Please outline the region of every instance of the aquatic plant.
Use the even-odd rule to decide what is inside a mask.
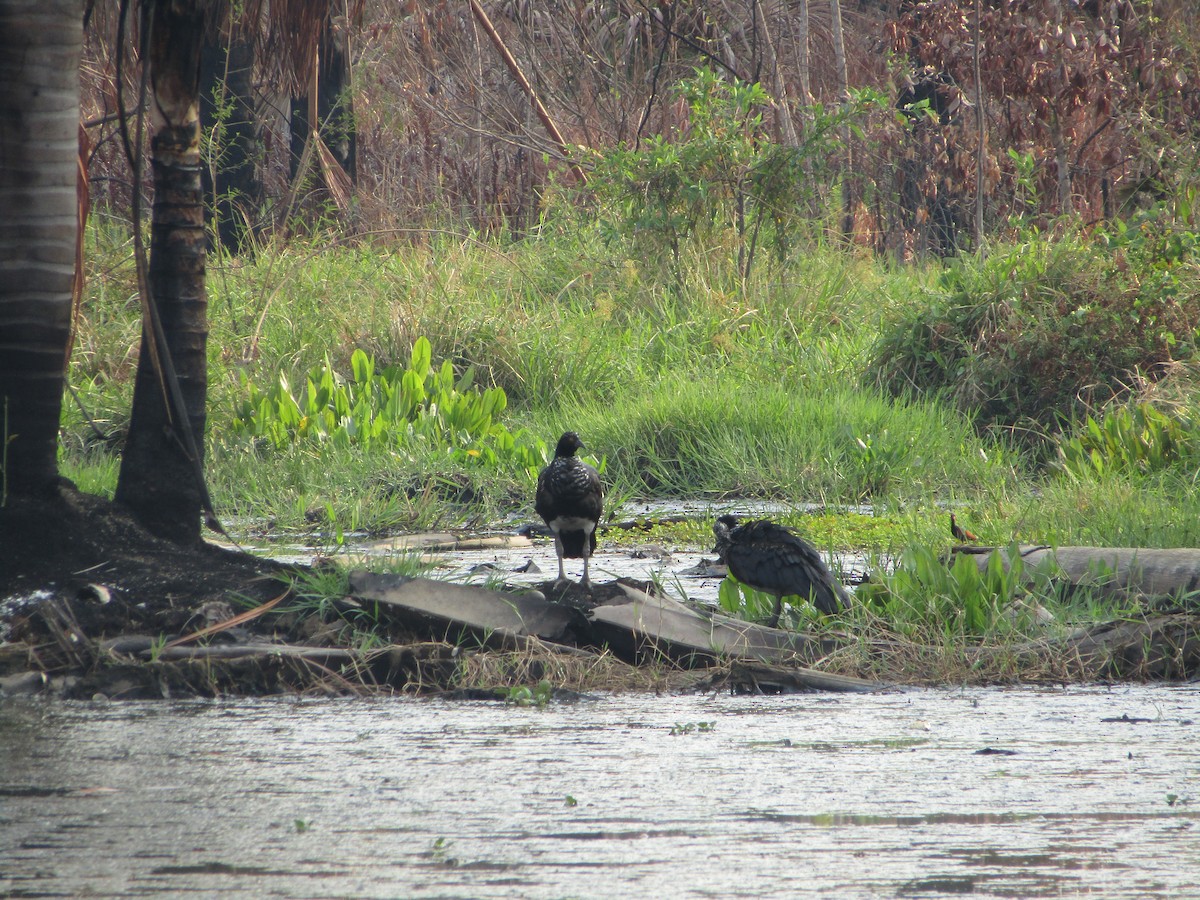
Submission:
[[[765,622],[774,615],[776,600],[774,595],[756,589],[740,581],[731,574],[727,574],[718,591],[718,605],[723,611],[732,616],[753,622]],[[802,627],[807,624],[816,624],[827,617],[808,602],[808,598],[792,595],[791,602],[785,597],[781,602],[780,623],[785,626],[790,622],[793,627]]]
[[[513,706],[544,708],[549,704],[553,694],[553,687],[548,680],[543,679],[532,688],[527,685],[515,685],[504,691],[505,703]]]
[[[949,562],[930,546],[911,546],[902,554],[894,572],[879,575],[878,581],[860,588],[857,595],[866,609],[883,618],[893,629],[909,638],[927,638],[931,632],[953,639],[982,637],[999,629],[1020,630],[1021,618],[1030,619],[1039,598],[1050,598],[1055,592],[1046,570],[1027,569],[1017,545],[989,554],[987,566],[980,566],[973,554],[958,554]],[[1028,606],[1020,601],[1028,595],[1034,599]]]
[[[535,473],[547,458],[545,442],[523,431],[511,432],[498,418],[508,404],[505,392],[498,386],[481,390],[474,383],[473,367],[458,376],[449,360],[433,366],[429,341],[422,336],[414,342],[408,367],[389,366],[377,371],[375,360],[358,348],[352,353],[349,379],[335,370],[328,355],[306,378],[304,388],[294,392],[286,375],[281,373],[276,385],[265,391],[243,378],[243,386],[247,394],[232,422],[234,432],[278,449],[301,443],[368,449],[379,444],[401,448],[413,444],[445,448],[458,463],[493,465],[503,459]]]
[[[1147,474],[1179,466],[1200,453],[1200,438],[1193,423],[1183,416],[1164,412],[1148,402],[1110,409],[1098,420],[1089,415],[1075,435],[1059,441],[1057,468],[1069,477],[1080,478],[1086,475],[1127,474]]]

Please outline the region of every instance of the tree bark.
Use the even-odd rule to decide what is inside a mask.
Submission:
[[[349,177],[352,184],[357,182],[356,159],[357,150],[355,119],[351,97],[351,66],[345,33],[337,30],[330,20],[333,14],[332,8],[322,28],[318,43],[318,66],[316,82],[316,123],[310,121],[311,98],[306,94],[292,97],[290,113],[291,130],[290,178],[295,181],[310,129],[316,128],[337,162]],[[304,83],[312,85],[311,78]]]
[[[843,233],[847,240],[853,240],[855,206],[857,199],[855,187],[857,182],[854,166],[851,131],[848,123],[841,127],[841,135],[844,146],[845,169],[842,180],[842,194],[844,214]],[[831,18],[831,28],[839,92],[844,108],[848,109],[850,97],[849,92],[848,75],[840,6],[840,0],[830,0]]]
[[[29,494],[49,488],[57,479],[57,449],[66,353],[69,337],[77,235],[76,192],[79,110],[79,64],[82,41],[82,4],[77,0],[0,0],[0,387],[0,506],[8,495]]]
[[[252,81],[254,58],[253,42],[233,28],[218,38],[207,40],[201,58],[201,127],[208,138],[209,151],[202,172],[208,222],[215,227],[215,237],[220,246],[231,253],[240,253],[258,222],[263,202],[262,182],[258,174],[258,164],[262,154],[254,105]]]
[[[152,213],[149,282],[150,303],[162,326],[159,333],[151,321],[144,321],[130,429],[123,457],[115,497],[155,534],[184,545],[200,540],[200,513],[207,497],[201,476],[206,409],[207,344],[204,211],[200,172],[199,79],[203,15],[199,4],[159,1],[143,9],[143,15],[151,15],[149,46],[143,49],[143,59],[150,69],[154,116],[151,146],[154,194]],[[179,415],[171,391],[169,367],[174,367],[185,415]]]

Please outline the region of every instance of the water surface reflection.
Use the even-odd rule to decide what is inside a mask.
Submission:
[[[307,700],[102,704],[0,703],[0,894],[7,896],[556,897],[943,897],[1200,897],[1200,716],[1194,687],[1136,687],[1108,689],[920,691],[864,696],[704,697],[606,697],[542,710],[417,700]],[[1124,715],[1149,722],[1100,721]]]

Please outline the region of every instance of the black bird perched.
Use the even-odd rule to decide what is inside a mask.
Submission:
[[[750,521],[740,525],[737,516],[723,515],[713,524],[717,542],[713,549],[738,581],[776,597],[776,605],[769,623],[772,627],[777,626],[782,610],[783,596],[798,595],[809,600],[823,614],[834,614],[852,603],[851,595],[835,578],[812,545],[787,528],[766,520]]]
[[[556,584],[566,580],[563,564],[564,557],[584,559],[584,569],[580,584],[590,588],[589,563],[597,543],[596,528],[602,512],[602,487],[599,475],[595,469],[575,456],[576,451],[584,446],[577,433],[567,431],[558,440],[554,458],[539,474],[534,508],[553,532],[559,568]]]
[[[977,535],[959,525],[956,521],[954,513],[950,513],[950,526],[951,532],[954,538],[961,543],[972,542],[977,542],[981,539]]]

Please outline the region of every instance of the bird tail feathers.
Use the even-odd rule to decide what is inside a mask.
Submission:
[[[587,533],[579,529],[578,531],[564,531],[559,534],[563,549],[563,556],[569,558],[580,558],[591,555],[595,548],[597,541],[595,532]],[[585,546],[588,548],[585,554]]]

